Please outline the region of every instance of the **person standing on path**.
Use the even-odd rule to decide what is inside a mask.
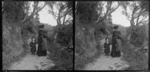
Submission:
[[[43,47],[42,46],[43,55],[46,56],[47,54],[48,46],[46,33],[48,32],[44,31],[43,32],[43,36],[42,41],[43,39],[43,45],[42,43]]]
[[[35,55],[36,49],[36,45],[35,38],[33,37],[31,42],[30,45],[30,50],[32,55]]]
[[[42,37],[43,37],[41,29],[39,32],[38,39],[38,47],[37,54],[38,56],[42,56],[42,49],[43,45],[42,47],[43,42]]]
[[[104,52],[106,56],[109,56],[110,52],[110,43],[108,38],[105,39],[104,48]]]
[[[121,34],[119,30],[118,32],[118,26],[114,26],[116,27],[113,27],[113,31],[112,40],[112,45],[111,56],[114,57],[120,57],[121,56],[120,47]]]
[[[47,41],[45,37],[44,32],[45,31],[41,30],[39,31],[38,42],[38,46],[37,55],[40,56],[46,56],[47,54]]]

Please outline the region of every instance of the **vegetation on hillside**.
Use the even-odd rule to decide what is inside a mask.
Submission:
[[[23,7],[23,2],[4,2],[3,5],[3,20],[2,18],[3,22],[2,21],[3,25],[2,23],[3,27],[3,43],[4,41],[3,46],[3,69],[8,69],[8,68],[12,62],[13,63],[15,61],[19,60],[20,57],[26,54],[26,51],[25,51],[27,48],[28,47],[26,42],[22,39],[21,27],[19,26],[22,25],[18,22],[25,16],[25,12],[24,14],[22,7]]]
[[[73,17],[72,10],[73,12],[72,7],[73,3],[70,1],[64,2],[60,2],[54,1],[49,3],[48,4],[48,5],[51,9],[50,8],[49,13],[53,15],[54,19],[56,19],[57,23],[57,26],[54,27],[52,35],[50,36],[51,40],[49,42],[49,46],[50,48],[48,49],[50,53],[50,54],[49,58],[55,62],[53,63],[57,64],[52,68],[50,69],[55,70],[72,70],[73,68],[73,39],[72,41],[73,37],[73,27],[72,29],[73,24],[72,20]],[[56,6],[57,4],[58,13],[55,13],[54,10],[54,6]],[[68,19],[67,17],[68,15]],[[61,21],[62,20],[64,21]]]
[[[148,48],[148,22],[149,24],[148,17],[148,7],[149,3],[144,1],[108,1],[88,2],[84,2],[78,1],[77,3],[76,1],[75,15],[76,13],[75,22],[76,26],[75,41],[75,47],[76,45],[75,54],[75,69],[83,69],[86,64],[94,60],[95,59],[94,56],[97,56],[98,52],[99,52],[102,50],[102,46],[100,46],[100,40],[107,37],[111,39],[112,35],[112,28],[115,24],[112,23],[111,15],[117,8],[122,7],[123,11],[122,12],[127,18],[130,21],[131,25],[132,26],[128,27],[119,26],[119,31],[121,31],[123,41],[121,50],[124,54],[123,56],[124,60],[128,62],[130,66],[129,69],[133,70],[140,69],[147,69],[148,60],[147,59],[148,57],[144,54],[148,52],[147,51],[143,51],[144,49],[142,48]],[[131,9],[131,13],[129,13],[127,7],[130,9]],[[143,19],[138,19],[141,18]],[[145,60],[143,59],[146,58]]]
[[[73,55],[72,51],[73,52],[72,48],[70,49],[69,47],[73,46],[72,43],[72,35],[73,37],[72,31],[73,33],[72,24],[72,2],[60,2],[54,1],[44,2],[44,4],[43,6],[39,6],[40,2],[38,1],[36,1],[32,2],[33,5],[32,6],[33,10],[31,11],[31,2],[29,1],[3,1],[2,9],[3,15],[3,58],[3,69],[8,69],[10,65],[14,62],[19,60],[28,53],[29,53],[29,45],[27,42],[28,39],[32,37],[37,37],[38,35],[38,31],[41,29],[43,29],[47,38],[49,48],[48,49],[49,52],[51,53],[49,57],[52,61],[53,60],[56,66],[52,68],[57,70],[60,69],[64,70],[69,69],[71,70],[73,67]],[[46,5],[49,7],[50,7],[49,13],[53,15],[54,18],[56,15],[57,26],[53,26],[45,25],[39,22],[39,17],[38,12],[42,10]],[[55,13],[53,9],[55,7],[57,8],[59,13]],[[66,16],[70,16],[68,20]],[[61,19],[63,19],[63,22],[61,22]],[[63,11],[67,10],[66,11],[66,12]]]

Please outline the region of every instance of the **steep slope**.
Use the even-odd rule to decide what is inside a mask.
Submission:
[[[19,26],[7,23],[8,22],[3,21],[3,69],[6,69],[9,64],[10,63],[14,61],[16,57],[20,57],[18,56],[22,54],[24,49],[23,50],[23,45],[24,43],[21,36],[21,31],[20,33],[21,30]]]
[[[83,66],[91,60],[93,60],[93,57],[98,53],[97,46],[98,48],[97,43],[98,42],[96,42],[94,34],[95,32],[94,26],[93,28],[92,25],[87,24],[83,24],[78,20],[79,18],[76,19],[76,20],[75,39],[75,69],[82,69]]]

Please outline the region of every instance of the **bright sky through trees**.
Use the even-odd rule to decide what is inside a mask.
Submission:
[[[130,26],[130,22],[126,19],[125,15],[122,15],[121,10],[122,12],[122,8],[120,7],[110,15],[112,15],[112,22],[115,24],[121,25],[126,27]],[[39,13],[40,22],[43,23],[49,24],[53,26],[57,25],[57,22],[56,21],[51,14],[48,13],[48,9],[49,9],[47,5],[46,7],[42,9]]]
[[[126,17],[126,16],[122,14],[122,9],[123,11],[122,7],[120,7],[117,9],[113,12],[112,12],[111,16],[112,14],[112,23],[124,26],[125,27],[131,26],[130,25],[129,19],[128,21]],[[49,8],[48,5],[44,7],[39,13],[39,19],[41,23],[49,24],[53,26],[56,26],[57,25],[57,21],[53,18],[52,14],[49,14],[48,12]],[[39,5],[39,6],[43,6],[44,4],[44,2],[40,2]],[[55,12],[59,11],[54,7]],[[66,19],[70,17],[68,16],[67,16]],[[116,5],[115,3],[114,6]],[[31,9],[32,11],[32,6]]]
[[[52,14],[48,13],[49,8],[48,5],[44,7],[39,13],[39,19],[41,23],[50,24],[52,26],[56,26],[57,25],[57,21],[53,18]],[[73,20],[73,17],[69,16],[68,14],[65,19],[66,20],[70,19]],[[59,10],[55,7],[57,6],[54,6],[54,12],[58,13]],[[41,1],[40,5],[43,6],[43,3]],[[63,19],[60,20],[63,21]]]
[[[46,7],[42,9],[39,13],[39,19],[41,23],[44,23],[52,25],[52,26],[56,26],[57,24],[56,20],[54,19],[52,15],[48,13],[48,11],[49,7],[47,5]]]
[[[122,12],[122,7],[118,7],[120,8],[116,9],[116,11],[115,11],[111,14],[112,16],[112,23],[124,26],[125,27],[131,26],[130,25],[129,19],[128,21],[125,15],[122,15],[121,10]]]

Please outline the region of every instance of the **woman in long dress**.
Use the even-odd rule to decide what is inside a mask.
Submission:
[[[121,36],[120,32],[118,30],[117,32],[118,26],[116,26],[115,25],[113,34],[112,39],[112,45],[111,56],[114,57],[120,57],[121,55],[120,49],[119,48],[120,46],[118,42],[121,38],[120,36]]]
[[[43,43],[42,39],[42,35],[43,34],[39,33],[38,40],[38,47],[37,54],[38,56],[42,56],[42,43]]]
[[[45,40],[44,36],[45,37],[42,30],[40,31],[39,32],[38,42],[38,46],[37,55],[40,56],[46,56],[47,54],[46,46],[44,45],[46,45],[45,42],[46,44]]]
[[[47,46],[48,47],[46,38],[43,37],[42,40],[43,38],[43,48],[42,46],[43,55],[45,55],[46,57],[47,53],[47,48],[48,50]]]

